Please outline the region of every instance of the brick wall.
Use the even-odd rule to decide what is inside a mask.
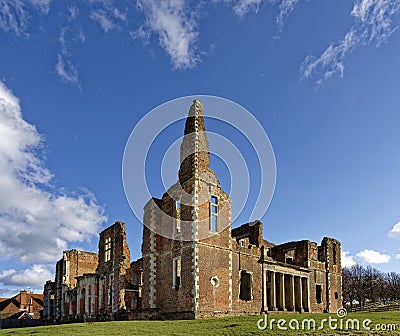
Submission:
[[[98,256],[96,253],[74,250],[63,251],[63,257],[58,261],[56,265],[55,288],[55,319],[59,321],[68,318],[69,314],[69,307],[65,309],[65,302],[64,298],[67,291],[72,290],[77,287],[77,277],[81,276],[86,273],[95,273],[98,263]]]
[[[125,223],[117,222],[100,233],[99,254],[76,251],[65,251],[62,259],[57,263],[55,284],[56,296],[55,302],[56,316],[67,316],[71,306],[75,315],[84,289],[92,295],[85,297],[85,305],[96,306],[95,313],[110,318],[123,318],[128,311],[133,316],[152,318],[162,317],[175,318],[199,318],[232,314],[257,313],[266,308],[263,304],[263,270],[308,278],[310,294],[310,307],[312,312],[335,311],[341,306],[341,283],[340,242],[331,238],[324,238],[321,245],[305,240],[276,245],[263,239],[261,221],[253,221],[232,230],[232,206],[230,197],[221,188],[218,178],[209,166],[210,158],[208,141],[205,128],[203,107],[200,102],[194,101],[185,124],[184,138],[181,145],[178,181],[165,192],[160,199],[154,197],[144,206],[142,252],[143,258],[130,264],[130,254],[126,239]],[[215,229],[212,224],[212,217],[217,218]],[[272,287],[269,282],[264,289],[264,293]],[[63,293],[69,294],[63,302]],[[177,286],[178,269],[180,278]],[[285,287],[289,286],[290,282],[285,282]],[[241,287],[246,293],[240,293]],[[92,314],[92,307],[87,313]]]
[[[100,233],[99,248],[99,260],[97,272],[100,278],[99,286],[104,290],[102,290],[100,310],[101,313],[112,316],[113,314],[126,309],[125,300],[125,289],[130,267],[130,251],[126,241],[126,231],[125,224],[121,222],[117,222]],[[106,249],[111,249],[110,251],[109,260],[106,259]],[[110,245],[106,246],[106,239]]]

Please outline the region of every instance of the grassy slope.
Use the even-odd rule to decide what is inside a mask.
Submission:
[[[372,320],[371,329],[377,324],[384,324],[393,323],[397,324],[396,331],[379,332],[371,330],[371,331],[330,330],[327,324],[323,330],[310,331],[306,331],[279,330],[275,322],[273,331],[268,329],[260,331],[257,327],[257,322],[261,316],[250,316],[215,319],[204,320],[158,321],[133,321],[74,324],[18,329],[10,329],[0,330],[0,335],[93,335],[97,336],[126,335],[150,335],[154,336],[173,335],[242,335],[400,335],[400,312],[386,312],[384,313],[353,313],[344,319],[344,321],[348,318],[354,319],[358,318],[362,324],[363,319],[368,319]],[[305,318],[315,318],[319,326],[322,319],[330,316],[327,314],[275,314],[269,316],[269,318],[286,319],[288,324],[290,319],[294,318],[300,321]],[[337,318],[336,314],[331,314],[332,318]]]

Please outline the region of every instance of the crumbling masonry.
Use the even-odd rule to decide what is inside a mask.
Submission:
[[[62,259],[57,263],[55,282],[49,281],[45,284],[44,295],[45,306],[44,319],[62,322],[68,320],[81,319],[188,318],[196,318],[281,311],[302,312],[332,312],[341,307],[341,243],[333,238],[324,238],[320,246],[313,242],[306,240],[276,245],[263,239],[261,221],[255,221],[232,229],[231,199],[221,188],[218,178],[209,166],[210,157],[202,104],[198,101],[194,101],[186,121],[177,182],[159,199],[153,198],[144,206],[142,256],[138,261],[130,263],[130,254],[126,241],[125,224],[118,222],[100,233],[99,254],[77,251],[65,251]]]

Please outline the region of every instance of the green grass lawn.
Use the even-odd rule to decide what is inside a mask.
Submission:
[[[400,312],[381,312],[377,313],[351,313],[343,319],[343,330],[331,330],[326,322],[322,330],[290,330],[289,321],[293,318],[292,326],[296,328],[297,320],[301,329],[302,319],[315,319],[318,328],[321,324],[323,319],[337,318],[336,314],[268,314],[268,326],[274,318],[272,331],[269,327],[263,330],[258,329],[257,322],[263,316],[252,316],[236,317],[202,320],[153,321],[133,321],[111,322],[81,323],[29,328],[0,330],[0,335],[91,335],[98,336],[129,335],[150,335],[154,336],[173,335],[240,335],[400,335]],[[345,326],[348,319],[358,319],[360,323],[360,330],[345,330]],[[396,330],[380,331],[373,330],[379,325],[396,324]],[[286,330],[279,330],[277,322],[280,318],[288,321],[282,326],[289,328]],[[372,330],[363,330],[362,323],[366,318],[372,321],[369,326]],[[304,323],[305,329],[308,323]]]

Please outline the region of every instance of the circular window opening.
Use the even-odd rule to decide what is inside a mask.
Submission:
[[[211,277],[210,282],[213,287],[218,287],[219,285],[219,281],[218,277],[214,276],[215,277]]]

